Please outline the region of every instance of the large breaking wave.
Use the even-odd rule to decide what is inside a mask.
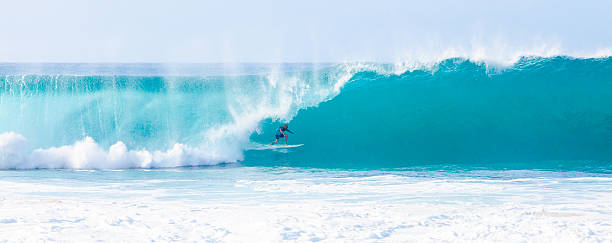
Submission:
[[[207,165],[239,161],[255,164],[314,166],[359,166],[402,167],[436,162],[453,163],[495,162],[504,163],[551,161],[596,161],[604,164],[612,159],[612,58],[577,58],[558,56],[522,58],[510,66],[496,67],[484,62],[453,58],[427,65],[405,65],[358,63],[310,65],[298,64],[239,67],[251,72],[230,72],[218,71],[185,75],[182,71],[157,73],[158,67],[143,65],[139,73],[125,72],[121,69],[84,73],[78,70],[92,70],[91,66],[84,66],[74,72],[62,72],[67,68],[60,65],[47,65],[35,72],[18,64],[4,66],[0,84],[0,168],[141,168]],[[302,148],[288,151],[249,151],[250,147],[271,142],[274,128],[282,122],[289,122],[298,135],[291,137],[290,142],[307,144]]]

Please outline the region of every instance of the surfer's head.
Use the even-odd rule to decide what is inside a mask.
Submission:
[[[283,126],[285,129],[288,128],[288,124],[284,124]]]

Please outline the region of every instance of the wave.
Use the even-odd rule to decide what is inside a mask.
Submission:
[[[47,74],[5,74],[0,85],[0,117],[8,118],[0,121],[3,142],[0,148],[0,168],[140,168],[202,165],[243,160],[242,150],[249,144],[249,135],[258,129],[260,121],[268,119],[289,121],[301,109],[316,105],[335,96],[352,75],[368,65],[347,65],[325,66],[296,64],[290,66],[291,72],[271,71],[264,74],[215,75],[184,76],[134,75],[81,75],[48,73],[57,67],[62,73],[65,65],[43,67]],[[136,72],[149,72],[146,65]],[[44,160],[47,155],[54,158]]]
[[[358,72],[335,98],[320,104],[316,109],[305,109],[292,119],[291,126],[300,134],[291,137],[294,143],[305,144],[303,149],[291,151],[281,156],[259,151],[248,151],[245,164],[288,165],[289,166],[394,168],[437,164],[514,169],[609,170],[612,163],[612,100],[612,58],[582,59],[567,57],[542,58],[538,57],[525,57],[511,67],[493,71],[485,64],[472,62],[464,59],[449,59],[437,64],[434,69],[409,71],[398,75],[387,75],[375,72]],[[270,139],[277,124],[270,120],[263,123],[263,134],[252,136],[252,140],[262,143]]]
[[[612,58],[577,58],[556,56],[552,57],[523,57],[510,66],[492,69],[489,63],[463,58],[446,59],[434,64],[396,64],[354,63],[315,65],[296,64],[287,69],[271,66],[266,73],[260,65],[253,71],[226,74],[218,72],[188,76],[164,75],[143,68],[136,76],[129,72],[114,76],[108,73],[79,75],[62,72],[62,67],[44,66],[42,74],[4,67],[0,85],[0,168],[9,169],[46,168],[147,168],[204,165],[241,161],[246,164],[287,163],[303,166],[321,166],[366,165],[399,167],[421,163],[440,162],[516,161],[581,160],[612,161],[612,127]],[[291,137],[291,142],[307,144],[302,149],[280,154],[273,151],[245,151],[253,143],[269,143],[275,126],[288,121],[298,134]]]

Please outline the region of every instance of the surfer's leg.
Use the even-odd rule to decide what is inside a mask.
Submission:
[[[269,145],[273,145],[277,143],[278,141],[278,139],[277,139],[272,143]]]
[[[288,135],[285,134],[284,136],[285,138],[285,145],[287,145]]]

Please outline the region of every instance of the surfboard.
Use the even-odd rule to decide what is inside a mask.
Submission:
[[[267,145],[256,148],[253,150],[260,150],[277,149],[294,148],[303,146],[305,144],[297,144],[295,145]]]
[[[269,147],[282,148],[293,148],[302,146],[305,144],[297,144],[295,145],[268,145]]]

